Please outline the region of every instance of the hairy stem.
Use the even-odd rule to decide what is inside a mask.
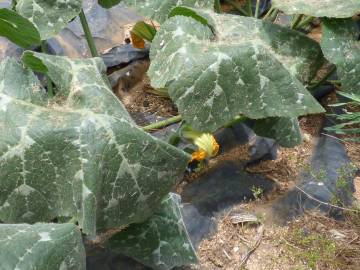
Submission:
[[[226,127],[231,127],[239,123],[246,121],[248,118],[245,116],[240,115],[238,116],[237,116],[232,120],[225,125],[223,126]]]
[[[182,116],[181,115],[177,115],[161,121],[154,123],[151,124],[143,127],[144,132],[145,131],[149,131],[159,129],[167,126],[178,122],[182,120]]]
[[[215,0],[214,4],[214,8],[217,13],[221,13],[221,7],[220,0]]]
[[[274,7],[271,7],[262,19],[264,20],[268,18],[273,12],[275,9]]]
[[[314,84],[310,85],[308,88],[309,91],[311,91],[322,85],[322,84],[326,82],[329,77],[336,71],[336,66],[332,66],[329,70],[324,76],[323,78],[318,81]]]
[[[92,57],[98,57],[99,55],[96,48],[94,40],[92,35],[85,15],[83,9],[82,9],[79,15],[80,21],[89,47]]]
[[[45,75],[47,86],[47,91],[49,96],[52,97],[54,96],[54,91],[52,82],[50,78],[46,73]],[[41,42],[41,51],[44,53],[48,54],[47,45],[45,40],[44,40],[42,41]]]
[[[341,80],[327,80],[327,82],[332,84],[341,85],[342,84]]]
[[[99,55],[96,48],[95,42],[90,30],[86,17],[84,13],[83,9],[82,9],[79,15],[80,20],[83,30],[84,31],[88,46],[90,50],[92,58],[93,57],[99,57]],[[105,74],[103,74],[103,77],[105,82],[111,90],[111,85],[109,81],[108,76]]]
[[[306,17],[298,24],[297,28],[300,28],[305,26],[312,22],[315,18],[316,17],[308,16]]]
[[[257,18],[259,17],[259,12],[260,0],[257,0],[256,5],[255,13],[254,17]]]
[[[77,219],[74,217],[70,219],[70,221],[69,219],[67,223],[77,224],[75,223],[77,223]]]
[[[299,15],[295,15],[292,21],[291,25],[291,29],[296,29],[299,23],[301,22],[302,18],[303,15],[301,14],[297,14]]]
[[[247,11],[250,17],[254,16],[253,15],[252,8],[252,0],[246,0]]]
[[[239,3],[232,0],[225,0],[226,3],[230,5],[238,11],[239,11],[239,13],[245,16],[249,16],[248,12],[242,8],[242,7]]]
[[[277,9],[275,9],[270,16],[269,19],[271,22],[274,22],[277,17],[277,16],[279,12],[279,10]]]
[[[16,0],[12,0],[11,3],[11,9],[16,12],[16,8],[17,2]]]

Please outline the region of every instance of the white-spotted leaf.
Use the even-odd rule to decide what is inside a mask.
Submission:
[[[360,12],[360,0],[272,0],[272,6],[282,11],[287,14],[302,14],[311,16],[316,17],[323,17],[344,18],[348,18],[353,16]]]
[[[360,52],[359,29],[355,22],[351,19],[324,19],[323,26],[323,34],[321,44],[325,57],[331,62],[336,65],[338,74],[341,79],[342,89],[345,91],[360,95]]]
[[[175,102],[184,118],[194,129],[202,131],[213,131],[227,123],[240,114],[253,119],[260,119],[270,117],[288,117],[292,118],[302,115],[323,112],[323,109],[305,88],[302,83],[311,80],[318,67],[322,64],[323,58],[320,48],[317,43],[302,34],[265,21],[252,18],[230,15],[221,15],[208,11],[198,12],[208,21],[213,29],[189,17],[177,16],[168,19],[162,26],[153,41],[150,54],[151,60],[149,71],[152,86],[156,88],[168,88],[171,99]]]
[[[180,209],[180,196],[176,194],[169,194],[163,201],[159,208],[150,219],[141,224],[134,224],[114,236],[109,240],[108,245],[113,251],[117,251],[133,258],[142,263],[155,269],[164,270],[172,269],[177,266],[189,265],[197,261],[196,254],[188,235],[185,225],[184,225]]]
[[[17,0],[16,9],[18,13],[32,22],[37,28],[43,41],[57,34],[74,18],[80,13],[82,6],[82,0],[67,0],[69,1],[57,0],[48,1],[40,0]]]
[[[36,78],[30,71],[24,69],[12,59],[6,59],[0,65],[0,168],[0,220],[9,223],[49,221],[58,216],[74,217],[78,221],[84,233],[94,235],[96,231],[126,226],[134,222],[141,222],[149,218],[173,186],[176,180],[183,172],[189,159],[187,154],[150,136],[135,125],[123,106],[108,86],[102,76],[106,68],[100,58],[78,60],[30,52],[26,52],[26,64],[31,66],[32,62],[28,61],[32,57],[40,60],[47,69],[47,73],[56,85],[59,92],[54,99],[45,100],[44,92]]]
[[[275,139],[280,146],[285,147],[293,147],[302,143],[302,138],[298,120],[297,118],[290,118],[283,117],[279,118],[268,118],[257,120],[253,128],[255,133],[260,136],[267,137]]]
[[[33,225],[23,224],[0,224],[0,269],[3,270],[43,270],[47,269],[72,270],[85,270],[85,250],[82,241],[81,233],[75,225],[71,224],[37,224]]]

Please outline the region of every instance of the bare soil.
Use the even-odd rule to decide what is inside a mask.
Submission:
[[[178,114],[176,107],[168,97],[154,94],[154,90],[150,85],[150,81],[146,73],[149,63],[147,59],[134,64],[125,77],[121,78],[113,91],[117,95],[131,115],[135,116],[140,115],[152,115],[164,117],[170,117]],[[138,122],[139,126],[144,123]]]

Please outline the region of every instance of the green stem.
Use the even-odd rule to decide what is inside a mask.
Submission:
[[[341,80],[328,80],[326,81],[332,84],[342,85],[340,84],[342,84]]]
[[[274,11],[270,16],[269,20],[272,22],[274,22],[277,17],[277,16],[279,12],[278,8],[277,10],[276,8]]]
[[[235,118],[225,125],[223,126],[226,127],[231,127],[235,125],[236,124],[246,121],[248,118],[246,116],[238,115],[240,116],[236,116]]]
[[[336,66],[332,66],[329,70],[324,76],[323,78],[318,81],[314,84],[309,86],[308,89],[310,91],[314,90],[315,89],[320,86],[327,81],[328,78],[335,72],[336,68]]]
[[[149,88],[151,89],[146,89],[145,91],[152,94],[162,97],[166,97],[169,98],[169,94],[167,89],[165,88]]]
[[[271,7],[262,19],[265,20],[270,16],[275,9],[274,7]]]
[[[316,17],[308,16],[302,20],[298,25],[297,28],[300,28],[305,26],[312,22],[315,18]]]
[[[16,0],[12,0],[11,3],[11,9],[16,12],[16,8],[17,2]]]
[[[96,48],[94,40],[92,35],[84,13],[83,9],[82,9],[79,15],[80,20],[85,36],[91,53],[92,57],[98,57],[99,55]]]
[[[67,223],[77,224],[75,223],[77,223],[77,219],[74,217],[73,216],[70,220],[69,219]]]
[[[246,1],[247,11],[250,17],[254,16],[253,15],[252,8],[252,0],[248,0]]]
[[[254,17],[257,18],[259,17],[259,10],[260,0],[257,0],[256,4],[255,15]]]
[[[54,95],[54,91],[52,82],[50,78],[46,73],[45,75],[47,86],[48,95],[51,97],[55,96]],[[42,41],[41,42],[41,51],[46,54],[48,54],[47,45],[45,40],[44,40]]]
[[[162,128],[174,123],[176,123],[182,120],[182,116],[180,115],[176,115],[178,116],[171,117],[167,119],[154,123],[151,124],[144,127],[143,128],[144,131],[149,131]]]
[[[231,0],[225,0],[225,2],[232,6],[234,8],[238,11],[239,11],[239,13],[245,16],[249,16],[249,15],[246,10],[243,9],[239,3]]]
[[[214,4],[214,8],[217,13],[221,13],[221,7],[220,0],[215,0]]]
[[[299,14],[295,15],[292,21],[291,28],[292,29],[296,29],[298,25],[301,21],[303,15],[302,14]]]

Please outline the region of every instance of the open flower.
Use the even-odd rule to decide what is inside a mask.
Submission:
[[[192,161],[196,160],[199,161],[216,156],[219,150],[219,145],[213,135],[209,133],[203,133],[196,131],[190,129],[192,128],[188,127],[185,127],[182,132],[182,136],[187,139],[191,139],[193,142],[198,148],[198,150],[192,153]]]

